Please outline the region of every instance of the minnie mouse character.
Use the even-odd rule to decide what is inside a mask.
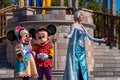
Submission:
[[[36,77],[38,76],[36,67],[34,59],[32,55],[33,51],[32,53],[32,47],[30,41],[31,43],[32,38],[29,34],[27,30],[23,27],[19,26],[16,26],[15,31],[15,32],[10,33],[13,35],[8,34],[7,37],[8,35],[8,40],[15,41],[13,40],[17,40],[16,49],[15,48],[16,54],[16,62],[14,71],[15,75],[15,77],[19,78],[23,78],[23,80],[29,80],[31,76],[32,77]]]
[[[35,58],[38,71],[39,76],[38,80],[43,80],[43,74],[45,74],[46,80],[52,80],[52,73],[53,61],[52,60],[54,56],[54,51],[53,47],[50,43],[50,39],[52,39],[50,37],[51,31],[45,27],[43,26],[42,26],[37,30],[35,32],[35,38],[36,44],[33,45],[33,51],[37,52],[36,53],[36,54]]]

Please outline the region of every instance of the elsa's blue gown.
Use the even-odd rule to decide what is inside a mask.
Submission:
[[[73,24],[70,31],[70,32],[67,37],[68,39],[69,37],[69,43],[67,53],[66,66],[63,78],[63,80],[89,80],[88,71],[86,61],[86,57],[85,42],[85,37],[87,36],[90,40],[99,42],[103,40],[102,39],[98,39],[91,36],[83,29],[80,29],[76,28]]]

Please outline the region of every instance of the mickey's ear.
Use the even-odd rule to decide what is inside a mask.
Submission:
[[[35,33],[36,29],[32,28],[29,30],[29,34],[33,37],[31,38],[35,38]]]
[[[11,41],[13,41],[17,39],[16,34],[15,36],[15,31],[13,30],[9,30],[11,31],[8,31],[7,35],[7,39]]]
[[[54,35],[55,34],[57,29],[56,28],[54,25],[50,25],[46,28],[50,31],[50,35]]]

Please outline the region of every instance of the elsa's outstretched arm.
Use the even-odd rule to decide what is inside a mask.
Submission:
[[[71,38],[74,32],[74,29],[76,29],[72,26],[71,25],[70,32],[69,31],[68,35],[64,36],[64,38]]]
[[[103,39],[95,38],[92,36],[86,31],[86,35],[87,35],[89,39],[95,42],[103,42]]]

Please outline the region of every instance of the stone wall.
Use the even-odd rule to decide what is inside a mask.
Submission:
[[[14,29],[17,24],[22,25],[29,30],[32,28],[36,28],[35,29],[39,28],[40,25],[48,26],[52,24],[53,25],[56,27],[57,31],[55,35],[51,36],[53,40],[54,37],[55,39],[56,37],[57,41],[53,43],[52,41],[52,43],[54,47],[55,52],[54,63],[55,66],[54,67],[55,70],[64,70],[66,61],[66,56],[67,52],[68,42],[69,40],[68,39],[64,39],[63,36],[63,35],[68,33],[70,29],[70,25],[74,22],[73,19],[73,15],[67,14],[65,14],[63,7],[61,9],[63,10],[63,14],[61,13],[60,15],[57,11],[57,13],[50,12],[44,15],[38,14],[40,15],[35,15],[34,16],[34,11],[30,12],[31,13],[29,14],[33,13],[32,15],[27,15],[28,13],[27,13],[23,15],[22,14],[22,13],[17,16],[18,15],[12,15],[14,16],[6,27],[7,30],[5,31],[7,32]],[[93,70],[94,63],[93,56],[93,46],[94,46],[92,41],[89,41],[87,38],[86,40],[87,57],[87,60],[89,72]],[[93,35],[93,31],[95,28],[94,23],[93,25],[93,20],[91,15],[92,15],[91,13],[87,12],[87,9],[85,12],[85,18],[83,22],[82,23],[85,27],[88,32],[92,35]],[[12,64],[13,65],[14,65],[15,59],[15,51],[14,53],[15,43],[17,42],[13,42],[7,41],[8,46],[7,47],[7,51],[8,59]],[[24,9],[25,12],[29,12],[30,11],[30,10],[26,8],[26,10]],[[21,9],[20,9],[21,12],[23,10]],[[16,13],[18,12],[14,12],[14,14]],[[59,7],[58,10],[60,9]],[[19,10],[15,10],[18,11],[19,11]],[[25,11],[28,10],[29,10],[29,11]],[[52,11],[54,11],[53,9]],[[22,16],[19,16],[20,15]]]

